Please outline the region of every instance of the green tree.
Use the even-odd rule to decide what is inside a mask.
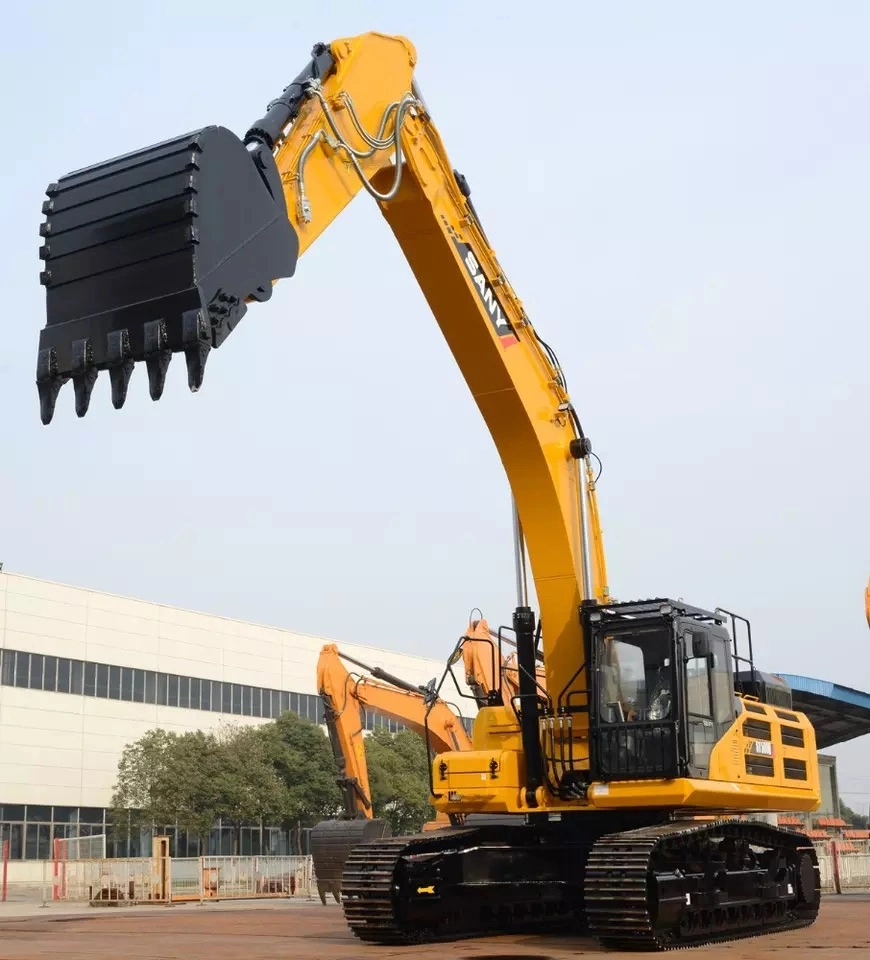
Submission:
[[[125,748],[121,756],[112,803],[116,833],[125,833],[128,824],[133,828],[178,824],[181,829],[202,839],[207,838],[216,815],[216,796],[211,779],[217,745],[212,735],[199,732],[176,734],[156,728]]]
[[[287,804],[287,791],[269,757],[261,727],[222,725],[215,737],[217,748],[210,769],[215,795],[215,808],[221,818],[227,820],[234,828],[234,853],[239,854],[240,828],[246,823],[279,822],[283,819]]]
[[[336,781],[336,765],[328,738],[317,724],[290,712],[286,712],[272,723],[258,728],[267,759],[277,775],[284,788],[280,823],[287,829],[296,829],[311,826],[324,819],[337,816],[341,811],[341,796]]]
[[[841,799],[840,804],[840,811],[842,819],[849,823],[853,827],[857,829],[867,829],[870,824],[870,818],[866,815],[859,814],[851,809]]]
[[[419,831],[424,823],[434,817],[435,813],[430,801],[429,786],[429,758],[424,738],[407,729],[393,735],[383,728],[379,728],[365,739],[365,745],[374,814],[388,820],[395,836]]]
[[[133,830],[141,826],[148,827],[153,823],[169,823],[175,820],[175,805],[171,786],[172,776],[169,763],[169,755],[178,735],[159,729],[146,732],[139,740],[125,746],[120,759],[112,801],[112,821],[118,834],[126,833],[128,823]]]
[[[223,818],[234,827],[234,852],[239,853],[240,827],[247,822],[281,822],[287,805],[286,790],[271,761],[257,727],[237,727],[226,724],[215,732],[195,731],[181,735],[157,729],[148,732],[137,741],[127,746],[121,756],[112,803],[116,834],[126,833],[128,822],[132,829],[177,824],[180,829],[199,838],[201,851],[217,818]]]
[[[166,765],[168,781],[172,796],[175,815],[174,820],[164,822],[175,822],[180,829],[198,838],[200,850],[202,854],[215,820],[220,814],[220,799],[215,780],[215,772],[220,764],[220,747],[214,735],[203,731],[196,731],[177,736],[169,752]]]

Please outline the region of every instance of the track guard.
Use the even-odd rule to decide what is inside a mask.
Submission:
[[[247,311],[246,300],[265,301],[271,296],[273,281],[294,275],[299,241],[288,217],[280,176],[269,148],[257,142],[248,146],[223,126],[208,127],[72,173],[47,188],[40,255],[45,264],[40,279],[46,290],[46,324],[40,334],[36,378],[43,424],[51,422],[60,388],[69,379],[74,380],[76,415],[84,417],[99,370],[109,370],[113,407],[122,408],[135,362],[146,361],[151,399],[160,399],[172,353],[185,353],[190,390],[200,389],[209,351],[221,345]]]

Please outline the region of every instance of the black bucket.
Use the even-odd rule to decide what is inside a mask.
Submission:
[[[40,335],[37,371],[42,423],[51,422],[60,386],[70,378],[74,381],[77,416],[86,414],[98,370],[109,370],[114,408],[123,406],[135,361],[146,361],[150,394],[155,401],[162,395],[167,367],[174,352],[186,354],[189,387],[199,389],[208,352],[222,343],[246,312],[246,300],[265,301],[271,296],[273,281],[294,275],[299,241],[289,220],[280,179],[271,151],[262,143],[245,144],[225,127],[209,126],[183,136],[69,174],[47,189],[40,255],[46,264],[40,280],[46,288],[46,324]]]
[[[314,872],[321,901],[326,905],[326,895],[331,894],[336,901],[340,903],[342,877],[345,865],[352,849],[364,841],[380,839],[392,835],[387,820],[359,818],[355,819],[341,819],[322,821],[311,829],[310,848]]]

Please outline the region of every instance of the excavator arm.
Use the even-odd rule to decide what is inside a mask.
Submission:
[[[345,812],[348,817],[372,817],[372,807],[364,743],[363,709],[367,708],[411,729],[425,739],[439,752],[471,749],[471,740],[456,713],[443,701],[424,688],[415,686],[378,668],[370,667],[341,652],[335,644],[325,644],[321,650],[317,665],[317,683],[320,696],[324,704],[325,721],[333,751],[341,771],[338,781],[344,795]],[[345,660],[362,667],[371,675],[351,674],[345,666]]]
[[[335,644],[327,644],[322,649],[317,663],[318,687],[322,697],[328,696],[332,704],[341,704],[333,709],[337,738],[343,753],[358,758],[365,755],[362,748],[363,728],[359,707],[367,708],[400,724],[429,740],[438,752],[471,749],[471,741],[460,719],[445,701],[435,697],[427,688],[413,685],[378,668],[369,666],[339,651]],[[351,674],[344,665],[345,660],[368,671],[369,676]],[[365,778],[365,766],[357,759],[351,762]]]

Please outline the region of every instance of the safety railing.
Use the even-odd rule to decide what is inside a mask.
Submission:
[[[315,890],[314,875],[311,856],[263,857],[201,857],[202,895],[204,899],[241,899],[271,897],[311,896]]]
[[[870,849],[866,852],[843,852],[837,842],[815,844],[819,862],[821,886],[824,892],[841,894],[849,892],[870,890]]]
[[[117,859],[48,861],[43,864],[43,884],[31,884],[35,892],[41,889],[43,902],[47,899],[46,888],[52,901],[123,904],[164,903],[193,901],[273,898],[294,898],[312,899],[317,890],[311,856],[283,856],[273,857],[251,856],[226,857]]]
[[[132,859],[66,860],[53,863],[52,900],[70,902],[111,903],[159,903],[168,902],[170,898],[171,861],[160,858]]]

